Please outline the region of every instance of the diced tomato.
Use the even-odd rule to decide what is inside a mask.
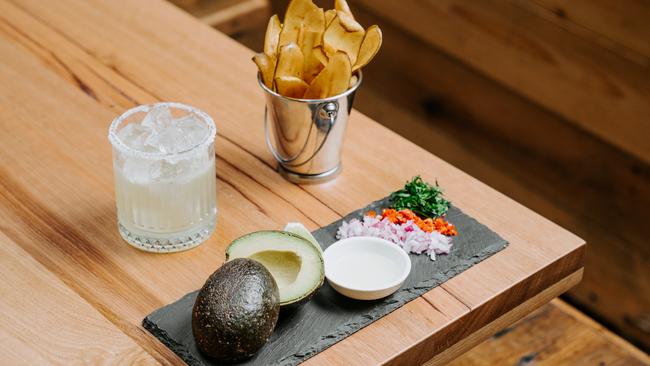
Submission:
[[[434,218],[436,219],[428,218],[422,219],[416,214],[413,211],[406,209],[398,211],[394,209],[383,209],[381,217],[388,219],[391,223],[398,224],[403,224],[409,221],[411,221],[417,225],[421,229],[426,232],[437,231],[446,236],[455,236],[459,234],[454,226],[442,218]],[[376,214],[375,211],[371,211],[367,214],[375,218]]]

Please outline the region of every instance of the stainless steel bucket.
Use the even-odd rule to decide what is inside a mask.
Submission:
[[[266,87],[258,73],[258,81],[265,93],[266,101],[264,118],[266,143],[270,151],[279,163],[278,170],[287,180],[298,183],[318,183],[330,180],[336,177],[341,171],[341,151],[347,123],[351,111],[355,93],[362,80],[362,76],[359,71],[357,83],[342,94],[324,99],[296,99],[283,96]]]

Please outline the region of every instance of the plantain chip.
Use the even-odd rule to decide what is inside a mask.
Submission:
[[[278,16],[274,15],[269,19],[264,40],[264,52],[254,56],[253,60],[258,67],[262,83],[269,88],[289,97],[316,99],[337,95],[358,84],[359,78],[358,70],[366,66],[376,55],[382,43],[382,34],[380,28],[374,25],[365,30],[355,19],[346,0],[334,0],[334,8],[326,11],[314,4],[312,0],[290,0],[282,24]]]
[[[275,86],[278,93],[284,96],[292,98],[302,98],[306,91],[309,86],[306,82],[299,78],[291,76],[283,76],[275,78]]]
[[[346,0],[335,0],[334,3],[335,10],[347,13],[348,14],[352,17],[353,17],[353,15]]]
[[[316,31],[322,33],[325,28],[325,18],[323,9],[317,7],[311,10],[304,15],[302,23],[302,30],[307,31]]]
[[[322,36],[325,26],[325,19],[323,9],[317,8],[305,15],[301,29],[301,33],[299,39],[300,43],[299,44],[304,58],[303,69],[303,79],[309,84],[317,74],[322,70],[323,66],[319,59],[313,54],[313,48],[322,44]]]
[[[269,57],[273,58],[277,58],[279,39],[282,26],[278,17],[275,13],[269,20],[266,31],[264,42],[264,53]]]
[[[336,16],[336,10],[332,9],[330,9],[324,12],[325,20],[325,27],[327,27]]]
[[[253,60],[258,67],[259,71],[261,74],[264,85],[271,89],[273,88],[273,83],[275,68],[275,59],[269,57],[263,53],[257,53],[253,58]]]
[[[275,69],[274,78],[285,76],[289,76],[302,78],[303,66],[303,61],[304,63],[302,52],[296,43],[290,43],[280,47],[280,51],[278,56],[277,65]]]
[[[318,59],[320,63],[325,67],[328,63],[328,57],[323,49],[323,45],[320,45],[313,48],[312,51],[313,56]]]
[[[337,51],[344,51],[348,56],[352,64],[356,63],[359,50],[364,37],[365,32],[362,28],[356,31],[350,32],[341,24],[339,12],[332,21],[323,34],[323,49],[328,57],[331,57]]]
[[[353,87],[358,81],[359,80],[357,75],[352,75],[349,82],[349,88]]]
[[[282,28],[279,39],[279,46],[281,47],[289,43],[294,43],[299,44],[300,38],[299,40],[301,28],[304,22],[304,18],[311,12],[320,9],[310,0],[292,0],[289,4],[286,11]]]
[[[303,33],[301,48],[304,57],[303,70],[303,79],[309,84],[314,78],[323,68],[325,64],[321,61],[320,56],[314,49],[316,46],[320,51],[322,46],[320,44],[322,37],[322,32],[308,31]]]
[[[337,15],[341,24],[345,29],[346,31],[351,32],[364,31],[363,27],[353,18],[353,16],[348,13],[341,11],[337,11]]]
[[[353,72],[363,67],[369,63],[374,57],[378,52],[381,46],[382,42],[382,34],[380,29],[377,25],[373,25],[368,28],[366,32],[363,40],[361,44],[356,62],[354,65],[352,70]]]
[[[305,93],[303,98],[310,99],[322,99],[340,94],[347,90],[351,75],[351,62],[346,52],[338,51],[330,58],[327,65],[314,79]]]

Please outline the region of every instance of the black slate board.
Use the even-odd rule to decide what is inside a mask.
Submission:
[[[426,255],[411,255],[412,269],[408,279],[402,288],[389,297],[374,301],[359,301],[346,298],[338,294],[326,283],[310,301],[292,312],[283,312],[272,337],[256,356],[242,364],[249,365],[296,365],[320,352],[449,279],[506,247],[507,242],[497,234],[452,205],[447,214],[447,220],[458,227],[459,235],[453,239],[453,245],[450,255],[438,255],[434,262]],[[191,324],[191,311],[198,291],[194,291],[175,302],[155,311],[143,320],[143,326],[190,365],[214,365],[198,351],[192,335]],[[324,249],[336,241],[335,235],[341,220],[314,231],[314,235]],[[387,198],[375,202],[346,216],[342,220],[360,217],[370,209],[381,213],[381,208],[389,206]]]

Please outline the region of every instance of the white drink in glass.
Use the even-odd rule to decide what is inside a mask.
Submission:
[[[207,239],[214,230],[216,219],[216,189],[214,141],[216,131],[213,120],[200,110],[179,103],[160,103],[137,107],[128,111],[112,122],[108,138],[112,142],[116,201],[119,231],[124,240],[140,249],[157,252],[172,252],[192,248]]]

